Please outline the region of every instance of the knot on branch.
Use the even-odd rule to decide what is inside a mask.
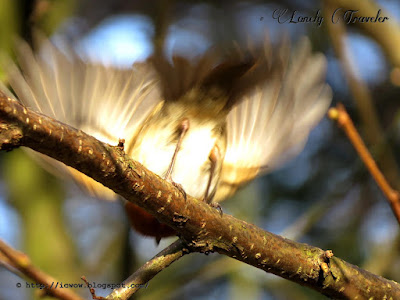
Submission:
[[[21,143],[20,142],[23,136],[21,129],[17,126],[13,124],[11,124],[3,123],[1,119],[0,122],[0,150],[10,151],[15,148],[19,147]]]

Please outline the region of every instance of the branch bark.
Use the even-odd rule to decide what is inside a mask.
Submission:
[[[110,146],[99,141],[81,131],[29,110],[19,102],[0,94],[0,138],[0,149],[8,150],[20,146],[25,146],[54,158],[82,172],[100,182],[133,203],[143,208],[163,222],[175,229],[190,250],[203,253],[216,252],[226,255],[271,273],[314,289],[327,296],[337,299],[368,299],[372,297],[382,299],[400,299],[400,284],[383,278],[361,269],[331,255],[319,248],[292,241],[266,231],[226,214],[222,216],[218,211],[205,203],[188,195],[186,199],[175,187],[127,156],[121,147]]]

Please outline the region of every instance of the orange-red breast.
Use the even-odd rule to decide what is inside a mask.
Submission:
[[[109,144],[117,145],[120,138],[125,139],[125,151],[134,159],[145,165],[148,169],[173,182],[187,193],[208,202],[219,202],[234,194],[238,188],[260,174],[270,171],[302,150],[310,131],[319,121],[326,112],[331,100],[331,89],[325,84],[326,60],[322,54],[312,54],[309,41],[304,38],[290,56],[290,48],[287,42],[280,43],[274,50],[270,42],[266,41],[259,50],[245,49],[234,51],[225,56],[214,50],[209,51],[197,59],[191,60],[181,57],[152,57],[144,63],[135,63],[131,69],[122,69],[90,63],[79,58],[70,50],[61,51],[48,41],[43,39],[41,51],[35,55],[26,43],[20,43],[18,59],[20,68],[10,65],[10,84],[20,100],[31,108],[84,131]],[[144,235],[154,236],[158,239],[174,234],[173,230],[134,204],[126,203],[126,209],[134,228]],[[41,155],[41,159],[62,171],[70,174],[77,182],[99,198],[115,199],[115,193],[74,169]]]

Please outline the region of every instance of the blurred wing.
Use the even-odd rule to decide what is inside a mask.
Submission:
[[[154,72],[148,64],[135,64],[132,69],[126,70],[87,63],[77,57],[71,49],[63,53],[47,40],[43,40],[41,46],[40,51],[36,56],[25,42],[20,42],[18,46],[18,60],[21,70],[14,64],[9,64],[9,82],[18,97],[27,107],[72,126],[80,129],[104,142],[114,145],[118,144],[119,138],[125,139],[126,148],[133,140],[134,134],[140,125],[152,109],[161,99]],[[41,159],[51,163],[52,168],[56,167],[71,174],[80,184],[97,196],[104,198],[113,198],[114,194],[105,187],[79,172],[40,154]]]
[[[303,149],[310,131],[326,113],[332,97],[330,87],[324,83],[326,70],[326,60],[322,54],[312,54],[309,39],[304,39],[299,43],[299,47],[294,51],[290,63],[287,54],[288,45],[283,45],[279,52],[280,57],[274,59],[271,64],[282,63],[283,68],[279,69],[270,68],[274,73],[263,85],[259,86],[245,96],[241,103],[232,109],[227,119],[228,143],[220,180],[215,200],[220,201],[232,195],[239,187],[263,172],[268,172],[299,153]],[[266,57],[271,55],[270,49],[266,47],[265,52]]]

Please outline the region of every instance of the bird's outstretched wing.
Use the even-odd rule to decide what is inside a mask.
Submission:
[[[240,103],[232,109],[228,116],[227,125],[228,136],[227,149],[215,201],[220,201],[230,196],[241,186],[258,175],[272,170],[301,151],[311,130],[325,114],[332,98],[330,87],[325,83],[326,61],[322,54],[312,54],[309,40],[304,38],[289,56],[289,45],[284,42],[273,54],[269,42],[265,43],[264,52],[268,67],[264,72],[273,72],[264,82],[245,95]]]
[[[137,63],[130,69],[119,69],[98,64],[87,62],[80,58],[71,50],[61,51],[48,40],[42,39],[40,43],[40,51],[36,55],[25,42],[19,40],[17,48],[17,56],[19,67],[11,62],[7,67],[9,72],[9,83],[20,101],[30,108],[72,126],[80,129],[106,143],[117,145],[119,138],[125,139],[126,147],[131,142],[135,132],[154,106],[161,101],[160,91],[155,73],[149,64],[143,63]],[[68,172],[87,189],[100,198],[114,198],[114,193],[88,177],[79,172],[41,154],[40,160],[51,164],[53,170],[55,165],[62,172]]]

